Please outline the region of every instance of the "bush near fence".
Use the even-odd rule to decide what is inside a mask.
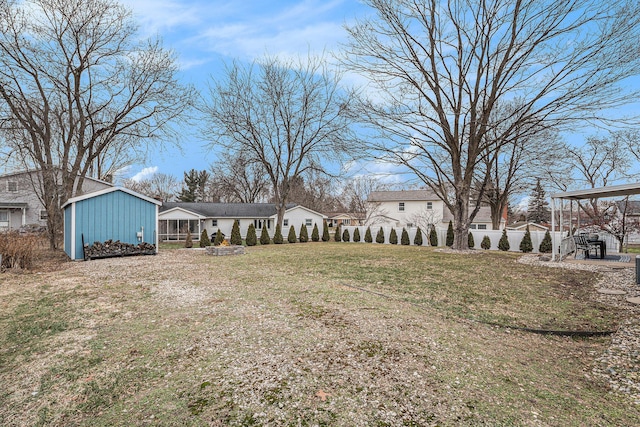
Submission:
[[[470,230],[475,242],[481,242],[485,235],[489,236],[491,241],[491,246],[490,250],[498,250],[499,241],[502,235],[502,230]],[[510,247],[510,252],[520,252],[519,247],[526,231],[508,230],[507,235]],[[616,239],[612,236],[606,233],[599,233],[600,238],[605,240],[607,245],[607,251],[613,253],[618,252],[618,244]],[[533,253],[539,253],[538,249],[545,235],[545,231],[530,231],[533,248]],[[439,246],[443,248],[446,241],[447,228],[437,228],[436,230],[438,237]],[[348,230],[352,236],[356,228],[359,229],[359,233],[362,235],[366,234],[367,226],[342,226],[342,230]],[[417,227],[407,228],[411,244],[413,246]],[[388,245],[392,227],[383,227],[384,235],[385,238],[384,243]],[[402,234],[402,227],[394,227],[395,231],[398,236]],[[377,232],[381,227],[377,225],[371,226],[372,233]],[[561,239],[561,232],[556,232],[556,241],[558,245]],[[428,239],[424,238],[422,246],[429,246]],[[479,250],[479,244],[476,243],[476,249]],[[360,243],[366,243],[362,240]]]

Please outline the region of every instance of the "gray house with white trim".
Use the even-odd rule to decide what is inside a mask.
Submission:
[[[7,230],[16,230],[26,225],[33,225],[46,227],[47,221],[47,213],[35,189],[39,187],[39,171],[20,171],[0,176],[0,231]],[[81,195],[112,187],[112,184],[92,178],[85,177]],[[74,194],[75,197],[81,194]]]

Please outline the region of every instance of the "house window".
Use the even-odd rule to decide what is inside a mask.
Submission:
[[[47,220],[48,218],[48,214],[46,210],[40,210],[40,220],[43,221]]]
[[[412,223],[407,223],[406,226],[409,227],[414,227],[414,224]]]
[[[285,226],[285,227],[289,225],[288,219],[284,219],[283,222],[283,226]]]
[[[218,226],[218,222],[217,219],[212,219],[212,227],[216,227]]]
[[[312,219],[305,219],[305,226],[310,227],[314,224],[312,224]]]
[[[9,220],[8,211],[6,210],[0,210],[0,227],[8,227],[9,225]]]
[[[18,183],[15,181],[8,181],[7,184],[7,191],[10,192],[17,192],[18,190]]]
[[[404,212],[405,210],[405,203],[403,202],[399,202],[398,207],[398,211],[400,212]]]
[[[427,210],[432,210],[433,208],[433,202],[427,202],[426,205]]]
[[[343,225],[351,225],[351,220],[349,219],[343,219],[342,222]]]
[[[477,229],[477,225],[475,224],[470,224],[469,229],[473,230]]]
[[[480,230],[485,230],[487,229],[487,225],[485,224],[478,224],[477,229]]]

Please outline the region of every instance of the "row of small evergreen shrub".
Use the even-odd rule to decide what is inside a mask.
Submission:
[[[339,224],[334,231],[334,242],[360,242],[361,238],[359,228],[355,228],[353,234],[353,240],[348,229],[343,230]],[[273,244],[282,244],[284,240],[280,226],[277,224],[273,240],[269,235],[267,230],[264,226],[259,240],[261,245]],[[295,227],[291,225],[288,230],[287,243],[305,243],[309,241],[307,226],[301,226],[299,235],[296,235]],[[211,245],[218,246],[225,239],[219,228],[212,243],[208,236],[206,230],[202,231],[199,244],[201,248]],[[330,241],[328,225],[324,220],[322,237],[320,237],[318,227],[315,223],[310,240],[316,242],[321,240],[325,242]],[[533,252],[533,247],[530,231],[527,227],[519,248],[524,253]],[[231,233],[230,244],[235,245],[243,245],[238,221],[235,220]],[[249,225],[245,241],[246,246],[255,246],[258,241],[254,224]],[[552,247],[551,234],[547,231],[539,247],[539,253],[550,253]],[[510,246],[506,229],[505,229],[498,243],[498,249],[502,251],[510,251]],[[454,234],[451,220],[447,230],[446,245],[452,247],[454,242]],[[431,228],[428,238],[430,246],[438,246],[438,238],[435,228]],[[410,245],[410,238],[407,230],[403,227],[400,239],[400,245]],[[423,233],[418,226],[413,242],[417,246],[423,246]],[[384,228],[380,227],[376,235],[375,242],[381,244],[385,242]],[[487,250],[491,248],[491,242],[489,236],[485,235],[481,241],[480,248]],[[398,238],[396,230],[392,228],[389,237],[389,244],[398,244]],[[371,228],[367,227],[364,237],[364,242],[373,243]],[[472,249],[475,245],[473,234],[468,233],[468,246]],[[193,244],[190,232],[188,232],[185,247],[191,248]]]

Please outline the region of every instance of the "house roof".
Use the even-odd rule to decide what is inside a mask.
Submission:
[[[36,169],[32,170],[28,170],[16,171],[0,175],[0,179],[8,178],[16,176],[29,174],[40,171],[40,169]],[[85,180],[89,180],[100,183],[105,185],[114,186],[114,184],[109,182],[88,176],[83,177]]]
[[[481,206],[473,221],[475,223],[492,223],[491,216],[491,211],[490,207],[486,206]],[[453,221],[453,215],[449,209],[445,206],[443,210],[443,217],[442,222],[446,222]],[[474,208],[470,207],[470,211]],[[505,221],[502,218],[501,221]]]
[[[520,221],[507,226],[506,228],[515,230],[524,229],[528,226],[531,228],[537,228],[545,230],[549,229],[550,228],[546,226],[541,224],[531,222],[521,221]]]
[[[162,206],[162,202],[148,197],[129,189],[121,187],[112,187],[89,193],[83,194],[83,195],[68,199],[66,203],[61,207],[63,208],[70,204],[80,201],[96,197],[116,191],[120,191],[149,202],[157,205]]]
[[[423,189],[421,190],[411,190],[389,191],[375,191],[370,193],[367,200],[371,202],[400,201],[428,201],[441,200],[432,190]]]
[[[0,202],[0,209],[9,209],[26,208],[28,207],[27,203],[23,203],[5,202]]]
[[[356,212],[323,212],[323,215],[327,216],[330,219],[339,219],[343,218],[348,219],[364,219],[366,215],[364,213]]]
[[[276,214],[276,206],[272,203],[215,203],[193,202],[165,202],[159,212],[164,212],[176,208],[181,208],[185,210],[190,211],[204,217],[211,218],[268,218]],[[299,206],[295,204],[286,204],[286,210]]]

